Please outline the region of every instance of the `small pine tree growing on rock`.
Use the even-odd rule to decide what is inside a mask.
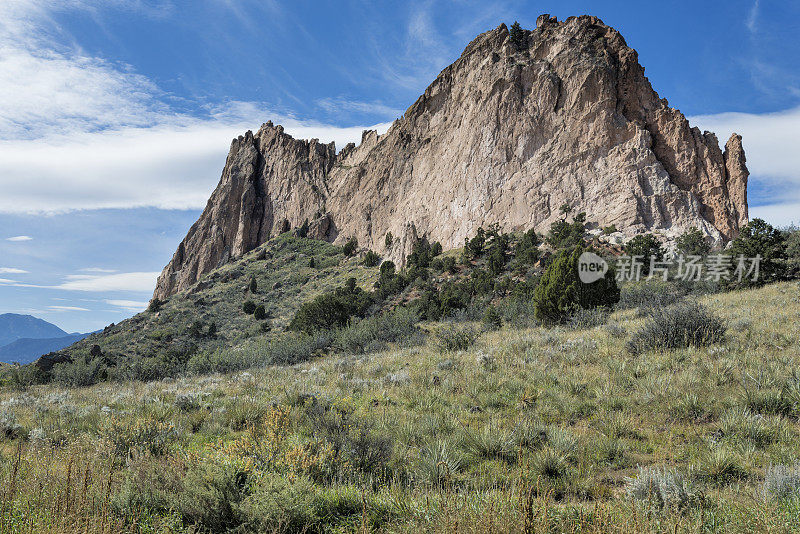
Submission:
[[[306,218],[300,228],[298,229],[297,234],[299,237],[303,238],[307,237],[309,230],[309,222],[307,218]]]
[[[377,266],[380,262],[380,257],[374,252],[370,250],[366,254],[363,260],[363,264],[367,267],[372,267]]]
[[[346,256],[350,256],[354,255],[356,251],[358,246],[358,242],[356,238],[352,237],[344,244],[343,251]]]
[[[589,309],[604,306],[612,306],[619,301],[620,295],[613,269],[609,268],[604,277],[592,283],[583,283],[578,277],[578,260],[581,254],[588,250],[581,246],[577,246],[570,250],[562,250],[547,268],[534,292],[533,304],[536,318],[546,324],[554,324],[563,322],[579,308]]]
[[[524,31],[518,21],[515,21],[510,28],[509,33],[511,42],[513,43],[518,50],[523,48],[525,44],[525,38]]]
[[[158,312],[160,310],[164,303],[164,301],[163,301],[157,297],[154,297],[150,302],[148,306],[148,311],[152,313]]]

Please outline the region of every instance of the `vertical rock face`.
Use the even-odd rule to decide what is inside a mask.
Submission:
[[[280,231],[310,221],[310,236],[335,241],[355,236],[361,245],[400,261],[418,237],[441,241],[445,248],[457,247],[480,226],[497,223],[507,231],[529,229],[546,230],[558,216],[558,208],[566,202],[600,225],[613,225],[629,234],[654,230],[675,234],[696,226],[720,243],[733,238],[747,219],[746,189],[748,173],[740,136],[732,135],[723,153],[713,132],[701,132],[654,92],[635,53],[619,33],[592,16],[572,17],[563,22],[543,14],[535,30],[525,32],[521,43],[513,43],[504,24],[475,38],[456,62],[446,68],[384,136],[365,131],[360,146],[348,145],[337,155],[332,144],[295,140],[270,123],[234,141],[221,179],[207,206],[160,277],[154,296],[164,298],[191,285],[204,273],[248,251]],[[387,231],[396,236],[388,250],[384,242]]]

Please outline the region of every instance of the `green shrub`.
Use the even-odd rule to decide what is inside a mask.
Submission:
[[[767,467],[762,488],[762,494],[766,500],[780,500],[800,495],[800,463],[792,466],[779,465]]]
[[[616,225],[612,224],[613,225],[606,226],[602,228],[602,230],[603,234],[608,235],[615,233],[618,231]]]
[[[535,229],[530,229],[524,233],[514,249],[514,254],[516,260],[525,264],[533,265],[539,260],[540,252],[538,247],[541,242],[541,240],[534,230]]]
[[[307,237],[309,230],[309,221],[307,217],[302,224],[300,228],[298,228],[297,233],[298,237],[304,238]]]
[[[608,310],[604,308],[581,309],[583,308],[577,310],[569,317],[568,324],[572,328],[577,330],[591,328],[603,325],[607,322],[609,314]]]
[[[639,467],[637,477],[625,478],[626,484],[626,495],[631,499],[638,501],[643,501],[656,506],[658,508],[668,508],[680,510],[697,503],[700,498],[684,475],[672,469],[664,467]]]
[[[411,269],[415,267],[422,269],[428,268],[430,266],[432,259],[438,254],[434,254],[430,243],[425,239],[419,239],[413,244],[411,253],[406,257],[406,264],[407,268]],[[441,246],[439,243],[439,253],[441,253]]]
[[[680,235],[676,240],[676,251],[680,254],[687,255],[694,255],[705,256],[710,252],[711,246],[706,235],[695,227]]]
[[[135,452],[142,453],[147,453],[153,456],[162,456],[167,452],[171,445],[177,441],[179,437],[178,431],[172,423],[160,421],[152,418],[143,417],[136,420],[113,420],[106,432],[106,437],[112,446],[113,452],[118,460],[127,461],[130,455]]]
[[[369,250],[365,255],[363,260],[363,264],[367,267],[372,267],[377,266],[380,262],[380,257],[373,251]]]
[[[653,310],[648,321],[633,336],[626,346],[631,353],[637,354],[650,350],[668,350],[692,346],[701,347],[722,341],[726,330],[722,320],[697,302],[683,302],[660,309]]]
[[[154,297],[149,303],[148,308],[148,312],[154,313],[160,311],[160,310],[165,302],[158,298],[159,297]]]
[[[85,387],[96,383],[106,378],[106,371],[105,367],[100,359],[92,359],[85,355],[75,357],[72,362],[66,362],[55,365],[51,371],[51,376],[53,381],[64,386],[73,387]]]
[[[481,227],[479,227],[473,239],[465,238],[465,245],[464,250],[465,256],[469,259],[473,259],[482,255],[484,251],[484,247],[486,243],[486,231]]]
[[[182,490],[172,497],[171,508],[177,510],[183,518],[185,524],[195,526],[201,531],[219,533],[229,532],[240,525],[244,519],[239,506],[248,492],[247,475],[232,466],[202,465],[198,468],[190,469],[184,481]]]
[[[786,233],[785,237],[787,261],[787,275],[792,278],[800,278],[800,230],[796,227],[791,227]]]
[[[641,273],[645,275],[650,274],[650,262],[652,257],[657,262],[663,261],[665,251],[659,240],[651,233],[637,235],[625,244],[624,249],[627,255],[633,257],[638,257],[642,264]]]
[[[363,521],[377,529],[392,517],[389,508],[369,492],[365,493],[356,487],[337,485],[333,487],[320,487],[305,477],[289,480],[274,473],[267,473],[254,484],[250,495],[245,498],[239,508],[244,515],[244,532],[306,533],[337,532],[351,531]]]
[[[242,309],[246,314],[251,315],[255,312],[256,306],[255,302],[252,301],[252,300],[248,300],[243,303]]]
[[[250,292],[254,294],[257,293],[258,287],[257,281],[255,277],[253,275],[250,280],[248,288]]]
[[[525,36],[524,31],[518,21],[515,21],[511,26],[509,30],[509,35],[511,43],[515,46],[517,50],[522,50],[525,46]]]
[[[479,332],[469,325],[457,325],[453,323],[448,323],[438,328],[435,332],[435,342],[439,350],[444,352],[451,351],[466,350],[474,344],[478,337]]]
[[[733,272],[730,280],[725,285],[730,288],[756,287],[786,278],[786,247],[784,235],[779,231],[763,220],[757,218],[752,220],[740,230],[739,236],[732,241],[726,253],[730,255],[734,270],[738,266],[739,258],[743,257],[748,269],[750,262],[746,259],[760,256],[759,269],[757,280],[753,280],[753,274],[747,276],[747,270],[743,273],[742,280],[738,281],[738,275],[734,277]]]
[[[578,246],[570,250],[562,250],[547,268],[534,292],[535,317],[546,324],[562,323],[580,308],[588,309],[603,306],[611,306],[619,301],[620,294],[612,267],[608,270],[603,278],[589,284],[581,283],[578,274],[578,260],[581,254],[586,251],[583,247]]]
[[[359,474],[381,479],[385,478],[389,473],[388,467],[391,460],[394,446],[393,440],[388,436],[380,434],[376,431],[371,420],[357,417],[347,410],[342,408],[317,405],[308,410],[309,419],[313,435],[330,444],[334,456],[339,463],[356,469]]]
[[[351,237],[345,244],[343,247],[343,253],[347,256],[353,256],[358,248],[358,242],[355,237]]]
[[[264,305],[259,305],[254,308],[253,314],[255,319],[261,321],[267,318],[267,313]]]
[[[661,308],[675,303],[681,300],[685,296],[685,291],[680,287],[673,283],[660,280],[647,280],[643,281],[625,283],[621,288],[619,306],[622,308],[637,308],[640,316],[646,315],[653,310]]]
[[[496,330],[502,327],[502,316],[496,307],[490,305],[487,309],[483,317],[483,323],[487,329],[492,330]]]
[[[367,309],[372,303],[371,295],[355,285],[355,278],[350,278],[345,286],[337,289],[333,292],[320,295],[312,300],[301,305],[288,327],[291,330],[308,333],[340,327],[346,325],[352,316],[363,317]]]
[[[585,231],[586,214],[582,212],[577,215],[571,223],[567,223],[566,219],[557,221],[552,224],[545,241],[554,249],[571,248],[582,245]]]
[[[385,236],[385,246],[387,249],[391,247],[393,243],[393,236],[391,232],[387,232]]]
[[[407,340],[419,335],[419,331],[416,326],[418,319],[416,311],[402,307],[383,314],[356,322],[336,332],[333,339],[333,346],[338,350],[350,353],[364,353],[377,349],[385,343]]]

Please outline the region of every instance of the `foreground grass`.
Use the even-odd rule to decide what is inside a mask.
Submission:
[[[395,346],[377,354],[328,356],[296,366],[255,369],[242,373],[150,382],[108,383],[87,388],[62,390],[52,386],[0,391],[0,532],[145,532],[238,531],[531,532],[791,532],[800,530],[800,504],[796,498],[775,499],[761,490],[767,468],[800,462],[800,375],[800,301],[797,284],[782,283],[760,289],[701,297],[700,301],[721,317],[728,328],[724,341],[713,346],[631,355],[624,344],[644,320],[632,310],[615,311],[606,325],[585,329],[504,328],[482,334],[466,351],[442,352],[431,337],[421,345]],[[631,499],[626,493],[648,465],[680,474],[687,483],[687,497],[662,506],[652,499]],[[441,326],[424,324],[430,332]]]

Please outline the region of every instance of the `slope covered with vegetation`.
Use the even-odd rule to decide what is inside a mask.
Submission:
[[[711,345],[631,352],[626,344],[651,321],[644,310],[626,307],[642,299],[641,289],[623,288],[624,307],[593,325],[577,322],[552,328],[507,326],[488,331],[472,321],[422,324],[432,335],[425,340],[395,343],[369,354],[341,354],[294,365],[160,381],[99,384],[88,388],[62,389],[52,385],[0,392],[0,477],[4,484],[0,528],[10,531],[88,531],[325,532],[358,531],[523,532],[544,531],[637,532],[790,532],[800,528],[797,461],[800,456],[800,383],[797,372],[800,337],[800,300],[796,283],[778,283],[763,288],[703,296],[695,299],[723,323],[726,332]],[[474,334],[456,350],[441,341],[464,331]]]
[[[402,269],[357,251],[353,242],[342,248],[286,234],[240,261],[217,270],[196,287],[72,349],[82,355],[46,371],[36,366],[6,368],[0,388],[0,531],[103,532],[539,532],[792,532],[800,529],[800,285],[784,280],[796,275],[796,232],[779,232],[756,220],[730,248],[767,256],[764,285],[677,281],[615,282],[613,268],[596,285],[602,292],[576,289],[577,258],[584,249],[610,256],[622,252],[587,234],[582,215],[556,223],[547,236],[502,234],[493,228],[479,230],[460,250],[443,252],[436,243],[419,242]],[[645,236],[627,245],[626,253],[664,253],[658,242]],[[188,357],[175,357],[171,343],[196,343]],[[687,234],[678,247],[700,249],[703,244]]]

